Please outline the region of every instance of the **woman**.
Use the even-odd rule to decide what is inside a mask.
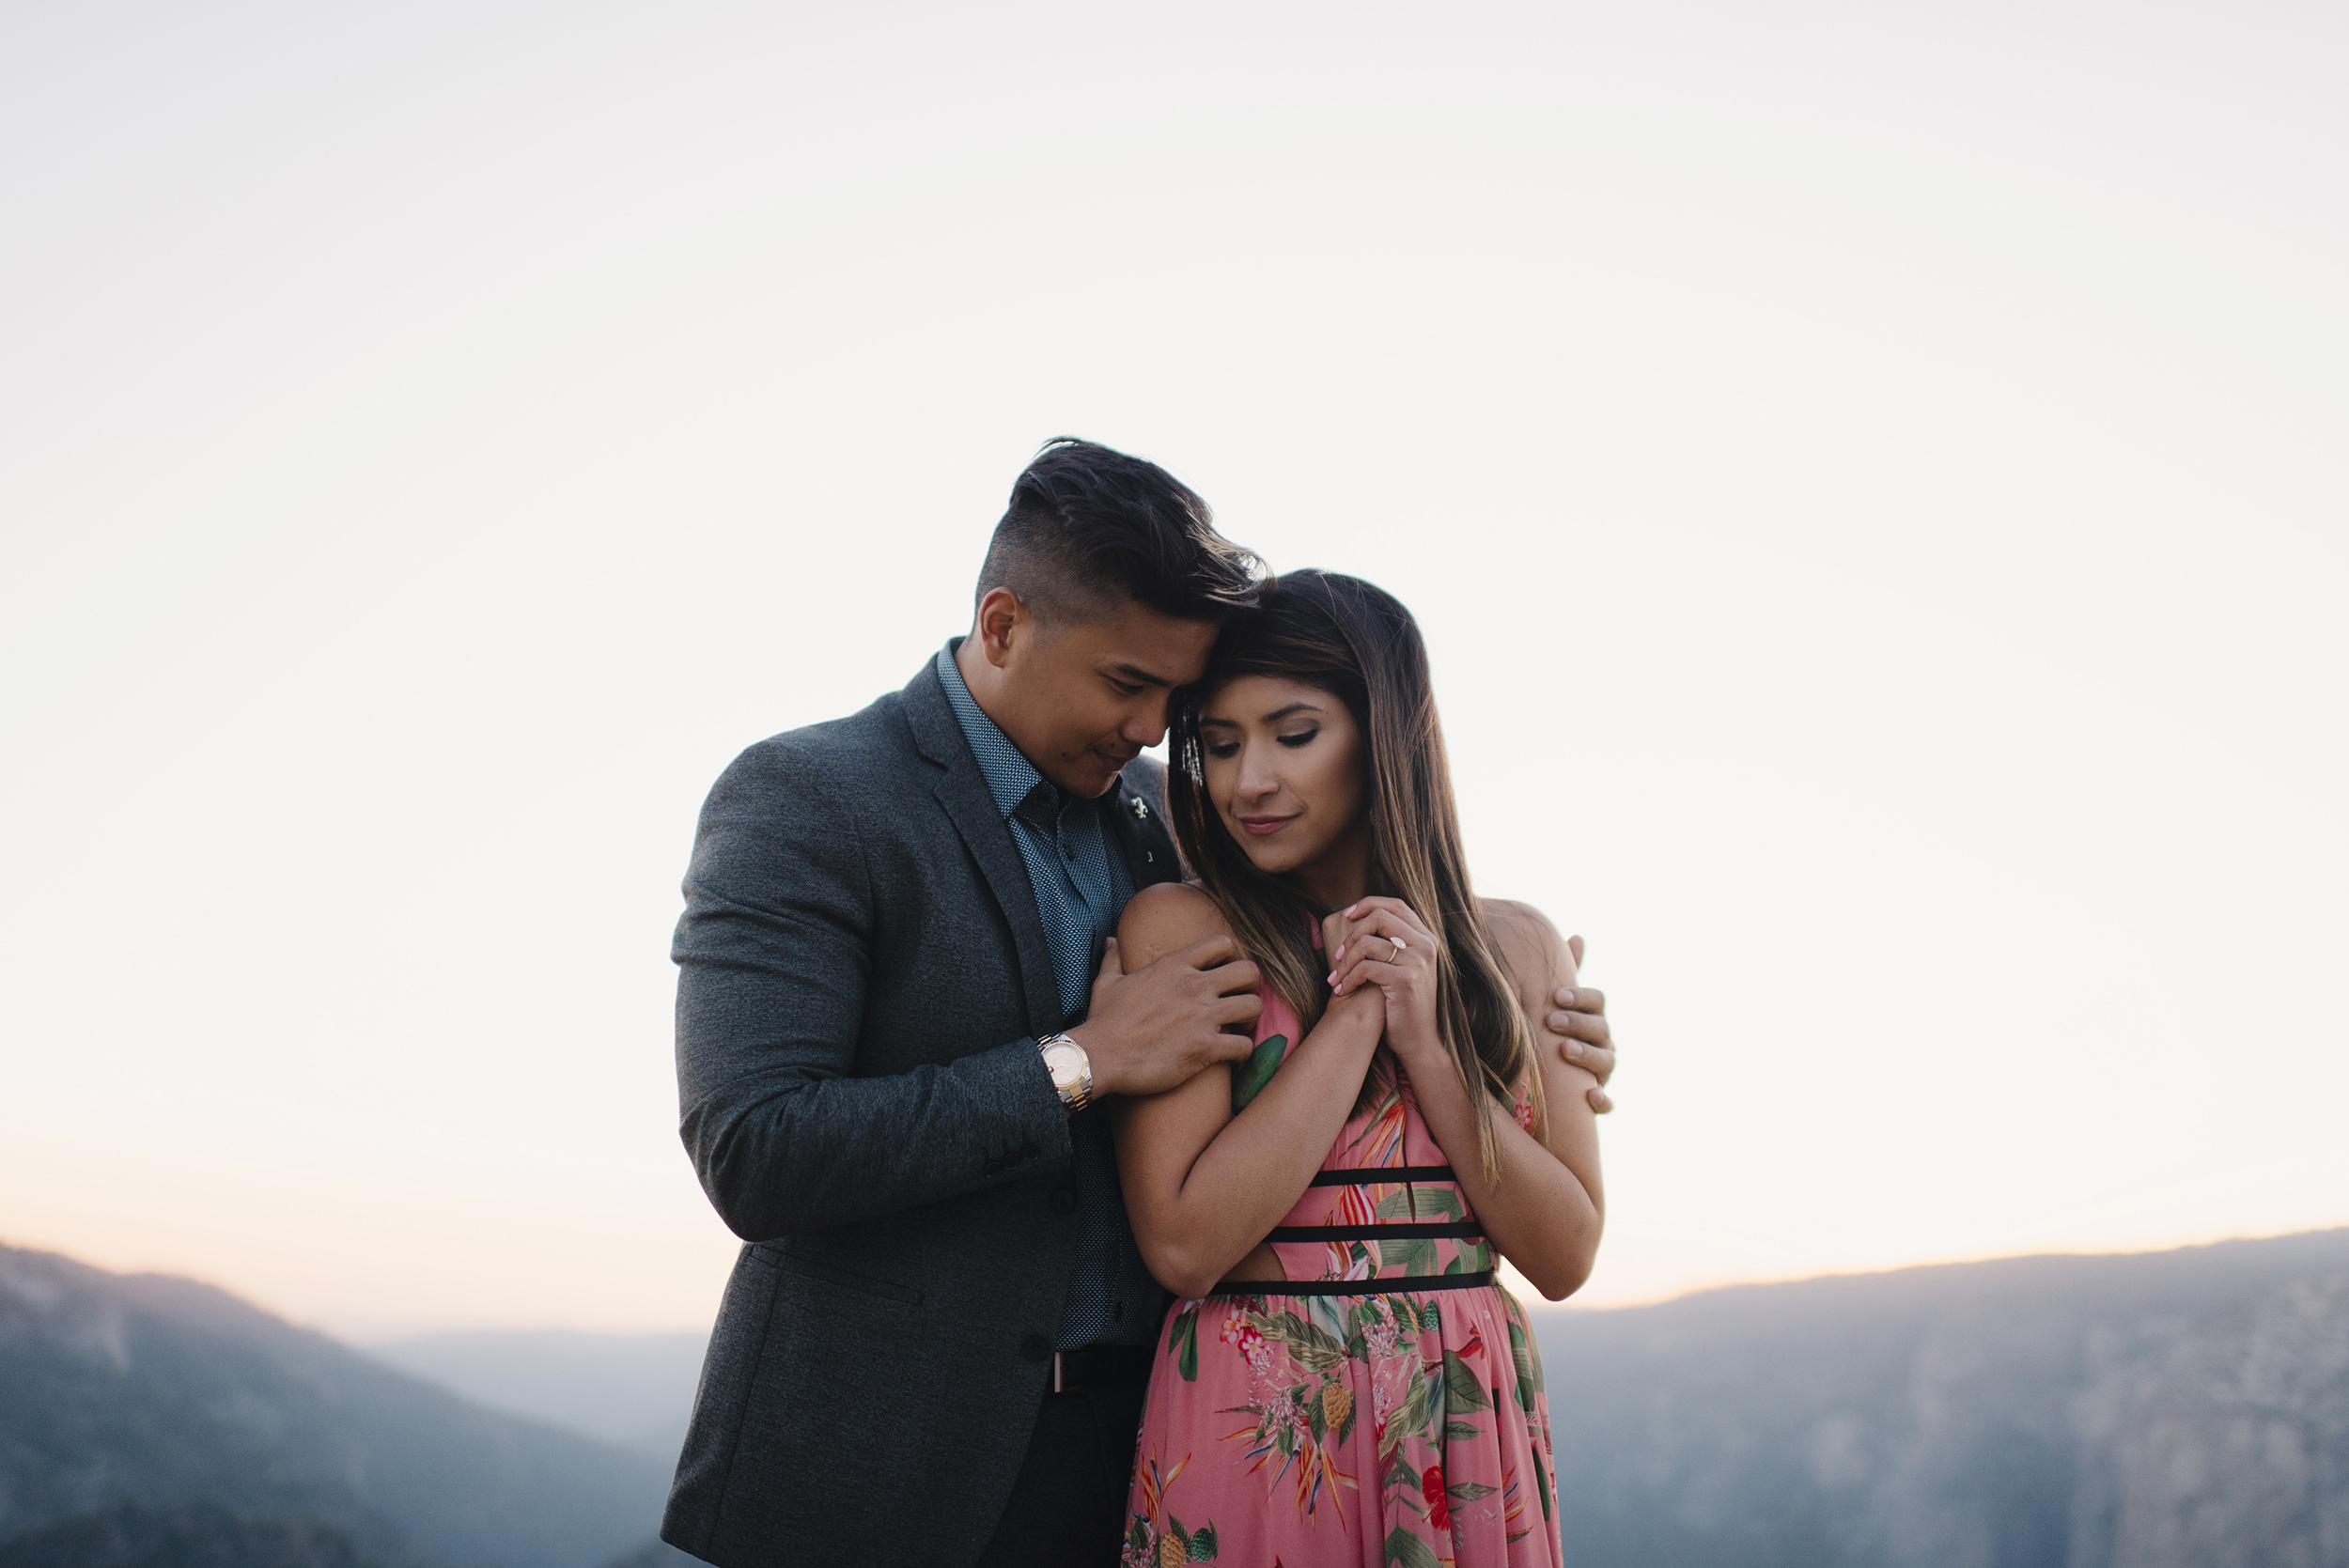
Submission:
[[[1255,1054],[1153,1098],[1116,1102],[1117,1143],[1126,1199],[1145,1261],[1179,1299],[1161,1335],[1138,1446],[1125,1560],[1134,1568],[1174,1562],[1548,1565],[1559,1561],[1546,1407],[1533,1340],[1521,1308],[1493,1281],[1495,1248],[1552,1300],[1579,1288],[1595,1259],[1603,1217],[1590,1076],[1563,1062],[1538,1019],[1573,959],[1537,911],[1472,896],[1421,638],[1408,612],[1384,591],[1347,576],[1300,571],[1269,584],[1259,611],[1228,631],[1174,719],[1170,802],[1183,851],[1202,881],[1143,890],[1124,914],[1118,950],[1128,971],[1206,935],[1230,933],[1265,972]]]

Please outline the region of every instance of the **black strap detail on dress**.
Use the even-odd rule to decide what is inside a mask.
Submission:
[[[1211,1297],[1244,1296],[1346,1296],[1424,1293],[1482,1287],[1493,1284],[1494,1271],[1483,1270],[1470,1273],[1390,1277],[1382,1279],[1309,1281],[1237,1281],[1221,1283],[1207,1295]]]
[[[1450,1182],[1455,1179],[1453,1168],[1447,1165],[1430,1166],[1406,1166],[1397,1167],[1352,1168],[1321,1171],[1313,1177],[1309,1185],[1315,1187],[1426,1182]]]
[[[1484,1238],[1485,1232],[1479,1221],[1470,1220],[1418,1222],[1396,1221],[1361,1224],[1275,1227],[1266,1239],[1274,1242],[1306,1242],[1385,1238]]]

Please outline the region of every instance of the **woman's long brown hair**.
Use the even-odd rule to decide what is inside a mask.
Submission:
[[[1519,1080],[1529,1078],[1538,1114],[1541,1089],[1531,1033],[1471,889],[1423,642],[1413,617],[1394,597],[1355,577],[1305,569],[1267,581],[1254,607],[1225,627],[1200,681],[1180,694],[1173,715],[1169,800],[1182,853],[1228,922],[1237,941],[1310,1031],[1327,1001],[1326,962],[1318,959],[1309,932],[1326,914],[1288,880],[1259,871],[1229,833],[1206,791],[1199,721],[1205,697],[1238,675],[1261,675],[1292,679],[1323,690],[1346,704],[1362,735],[1372,848],[1368,893],[1398,897],[1424,921],[1438,938],[1438,1021],[1472,1101],[1510,1105]],[[1478,1118],[1481,1161],[1488,1183],[1499,1178],[1497,1144],[1488,1116]]]

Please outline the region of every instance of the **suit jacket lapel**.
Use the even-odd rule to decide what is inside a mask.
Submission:
[[[1042,1034],[1061,1026],[1061,1010],[1049,945],[1023,861],[988,788],[933,667],[926,664],[903,691],[904,711],[921,754],[941,769],[933,781],[933,792],[978,866],[990,893],[1012,931],[1020,965],[1023,998],[1031,1026]]]

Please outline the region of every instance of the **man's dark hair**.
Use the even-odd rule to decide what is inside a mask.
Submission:
[[[1263,565],[1257,556],[1217,535],[1207,503],[1159,466],[1093,442],[1062,436],[1047,442],[1014,484],[1008,509],[997,526],[979,579],[976,599],[997,586],[1009,588],[1047,625],[1105,617],[1128,598],[1163,613],[1187,620],[1220,621],[1250,603]]]

